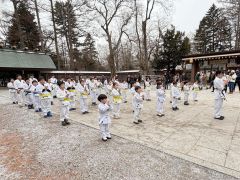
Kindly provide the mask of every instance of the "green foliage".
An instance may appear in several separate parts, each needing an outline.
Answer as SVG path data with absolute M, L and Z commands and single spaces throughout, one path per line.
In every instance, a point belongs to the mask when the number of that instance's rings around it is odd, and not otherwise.
M 195 50 L 199 53 L 203 53 L 220 51 L 231 50 L 232 48 L 232 28 L 230 23 L 226 17 L 225 17 L 223 12 L 222 10 L 218 8 L 213 4 L 205 16 L 200 23 L 199 27 L 196 32 L 194 40 L 194 44 Z
M 9 43 L 13 46 L 17 46 L 17 48 L 20 48 L 20 36 L 21 36 L 23 40 L 24 46 L 30 48 L 28 49 L 32 50 L 38 47 L 39 45 L 40 40 L 39 36 L 38 29 L 36 22 L 34 20 L 35 18 L 33 14 L 29 11 L 29 7 L 28 6 L 25 2 L 21 1 L 20 1 L 14 14 L 13 13 L 13 17 L 11 20 L 11 24 L 9 27 L 8 31 L 8 35 L 7 39 Z M 19 26 L 21 30 L 19 32 L 18 26 L 18 22 L 16 17 L 18 17 L 19 21 Z
M 190 41 L 188 37 L 185 37 L 185 34 L 179 31 L 175 31 L 175 27 L 172 26 L 172 28 L 167 30 L 165 34 L 163 36 L 163 42 L 162 46 L 159 46 L 159 47 L 154 54 L 153 68 L 158 70 L 162 69 L 167 68 L 168 72 L 170 71 L 174 71 L 176 67 L 176 66 L 181 64 L 182 57 L 190 52 Z

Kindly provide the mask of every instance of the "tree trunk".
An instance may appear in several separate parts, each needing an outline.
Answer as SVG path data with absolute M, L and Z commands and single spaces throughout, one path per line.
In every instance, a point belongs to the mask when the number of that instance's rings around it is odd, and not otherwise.
M 44 49 L 43 36 L 42 32 L 40 19 L 39 15 L 39 11 L 38 7 L 37 0 L 34 0 L 36 14 L 38 23 L 38 29 L 40 38 L 41 48 L 42 52 Z
M 57 36 L 56 27 L 54 13 L 53 2 L 54 1 L 50 0 L 51 8 L 51 12 L 53 24 L 54 34 L 55 46 L 57 57 L 57 69 L 60 70 L 60 58 L 58 46 Z
M 144 59 L 144 67 L 143 71 L 144 69 L 144 74 L 147 75 L 149 73 L 148 60 L 147 43 L 147 28 L 146 30 L 147 26 L 147 20 L 146 20 L 142 22 L 142 26 L 143 38 L 143 43 Z

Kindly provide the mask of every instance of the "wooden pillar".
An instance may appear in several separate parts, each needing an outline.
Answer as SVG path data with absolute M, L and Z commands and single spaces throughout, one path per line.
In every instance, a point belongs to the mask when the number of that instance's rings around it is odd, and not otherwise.
M 199 61 L 194 60 L 192 64 L 191 78 L 191 82 L 195 82 L 195 78 L 196 74 L 199 70 Z

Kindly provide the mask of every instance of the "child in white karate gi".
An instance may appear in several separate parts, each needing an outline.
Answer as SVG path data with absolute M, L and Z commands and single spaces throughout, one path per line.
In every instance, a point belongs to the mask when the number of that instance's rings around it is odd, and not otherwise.
M 197 102 L 198 101 L 197 96 L 198 98 L 198 94 L 200 90 L 199 83 L 196 81 L 193 85 L 193 101 Z
M 136 92 L 134 96 L 134 122 L 132 123 L 137 124 L 142 123 L 142 119 L 141 121 L 140 116 L 143 106 L 144 94 L 143 95 L 142 90 L 140 86 L 136 86 L 135 88 L 135 92 Z
M 37 87 L 38 83 L 36 80 L 33 80 L 32 83 L 32 85 L 30 89 L 32 93 L 33 103 L 35 111 L 36 112 L 40 112 L 42 111 L 41 107 L 39 94 L 41 94 L 37 91 Z
M 122 81 L 124 82 L 120 83 L 121 91 L 122 93 L 123 103 L 127 103 L 127 98 L 128 84 L 126 81 Z
M 60 103 L 60 119 L 62 126 L 65 126 L 70 124 L 69 120 L 68 122 L 69 116 L 69 108 L 71 99 L 69 98 L 69 94 L 67 90 L 65 88 L 65 84 L 66 83 L 62 82 L 59 84 L 59 88 L 57 92 L 57 98 L 59 99 Z
M 188 82 L 186 81 L 185 81 L 182 89 L 184 93 L 184 105 L 189 105 L 189 101 L 190 87 Z
M 135 108 L 135 103 L 134 96 L 136 92 L 135 89 L 136 85 L 135 81 L 132 85 L 132 86 L 130 90 L 130 92 L 132 96 L 132 103 L 133 113 Z
M 164 108 L 165 96 L 166 98 L 165 94 L 165 90 L 163 86 L 163 83 L 159 82 L 157 85 L 157 93 L 156 91 L 157 99 L 157 116 L 161 117 L 164 116 Z
M 36 88 L 40 95 L 40 99 L 42 111 L 43 111 L 44 118 L 52 117 L 51 104 L 51 91 L 52 90 L 48 89 L 48 85 L 43 77 L 39 78 L 39 83 Z
M 111 93 L 113 100 L 113 116 L 115 119 L 119 119 L 120 117 L 120 106 L 122 102 L 122 98 L 118 85 L 118 83 L 114 82 L 113 84 L 113 88 Z
M 10 99 L 11 99 L 13 104 L 17 104 L 18 103 L 17 100 L 17 95 L 16 90 L 14 86 L 14 79 L 11 79 L 9 83 L 8 82 L 7 86 L 9 90 Z
M 172 102 L 172 107 L 173 111 L 179 110 L 178 106 L 177 108 L 178 101 L 180 98 L 181 94 L 178 87 L 177 86 L 177 82 L 175 81 L 174 80 L 173 85 L 171 88 Z
M 30 83 L 30 79 L 27 79 L 25 84 L 24 85 L 25 100 L 26 102 L 25 101 L 26 105 L 27 103 L 28 109 L 34 109 L 33 104 L 33 98 L 31 90 L 30 91 L 32 84 Z
M 144 82 L 146 94 L 145 99 L 146 97 L 146 101 L 151 101 L 150 93 L 151 89 L 151 85 L 150 80 L 151 79 L 147 78 L 146 79 Z
M 97 105 L 96 100 L 97 102 L 97 87 L 95 79 L 91 78 L 89 82 L 88 82 L 90 93 L 90 95 L 92 99 L 92 105 Z
M 106 140 L 111 139 L 111 135 L 109 130 L 109 126 L 111 122 L 111 119 L 109 113 L 112 109 L 111 104 L 110 106 L 110 101 L 108 100 L 106 95 L 102 94 L 98 96 L 98 101 L 100 102 L 98 106 L 99 114 L 99 124 L 101 133 L 101 137 L 103 141 L 108 141 Z
M 86 85 L 84 80 L 82 80 L 84 79 L 80 80 L 80 84 L 79 82 L 77 86 L 77 91 L 79 92 L 80 96 L 80 109 L 82 113 L 82 114 L 86 114 L 89 113 L 88 110 L 88 104 L 87 100 L 88 100 L 89 91 L 87 85 Z

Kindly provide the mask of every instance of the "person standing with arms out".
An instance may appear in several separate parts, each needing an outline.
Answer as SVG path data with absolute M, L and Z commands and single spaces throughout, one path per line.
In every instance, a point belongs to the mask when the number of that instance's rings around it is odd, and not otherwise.
M 58 88 L 57 83 L 57 78 L 56 80 L 55 76 L 52 76 L 50 79 L 51 85 L 52 83 L 52 90 L 53 88 L 52 93 L 53 98 L 56 98 L 56 93 Z
M 111 122 L 111 119 L 109 113 L 112 109 L 112 105 L 111 107 L 110 102 L 105 94 L 100 94 L 98 97 L 98 101 L 100 102 L 98 106 L 99 114 L 99 123 L 101 134 L 101 136 L 103 141 L 108 141 L 106 140 L 111 139 L 111 135 L 109 130 L 109 126 Z
M 165 94 L 165 90 L 163 86 L 163 83 L 161 82 L 160 81 L 157 85 L 157 93 L 156 91 L 157 97 L 157 116 L 161 117 L 165 116 L 164 114 L 164 110 Z
M 57 92 L 57 98 L 59 99 L 60 103 L 60 119 L 62 126 L 65 126 L 70 124 L 69 120 L 68 122 L 69 116 L 69 108 L 71 99 L 69 98 L 69 94 L 67 90 L 65 88 L 65 84 L 64 82 L 60 82 L 58 91 Z
M 24 85 L 24 80 L 23 82 L 22 77 L 21 75 L 17 75 L 17 78 L 14 82 L 14 86 L 16 90 L 17 96 L 17 100 L 21 108 L 22 107 L 24 106 L 24 89 L 23 91 Z
M 9 83 L 8 82 L 7 86 L 9 90 L 9 94 L 13 104 L 17 104 L 18 103 L 17 100 L 17 95 L 16 90 L 14 86 L 14 79 L 11 79 Z
M 223 101 L 225 98 L 224 85 L 224 81 L 222 80 L 223 74 L 221 71 L 217 71 L 216 73 L 216 77 L 214 81 L 214 85 L 215 91 L 214 90 L 215 97 L 214 114 L 214 118 L 218 120 L 223 120 L 224 118 L 223 114 L 222 116 L 222 111 Z

